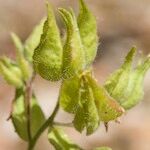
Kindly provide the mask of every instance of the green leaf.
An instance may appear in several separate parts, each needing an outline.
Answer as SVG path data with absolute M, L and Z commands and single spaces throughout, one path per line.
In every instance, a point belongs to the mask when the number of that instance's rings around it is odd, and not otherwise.
M 19 52 L 19 54 L 22 53 L 23 53 L 24 49 L 23 45 L 20 38 L 14 33 L 12 31 L 11 36 L 11 37 L 16 48 L 17 56 Z
M 77 23 L 76 18 L 72 10 L 70 11 L 68 11 L 64 9 L 60 8 L 59 11 L 65 23 L 67 30 L 67 35 L 65 44 L 63 50 L 63 69 L 62 74 L 64 79 L 70 78 L 76 74 L 84 68 L 84 52 L 83 47 L 81 41 L 81 40 Z
M 26 110 L 25 108 L 24 89 L 22 88 L 16 90 L 16 96 L 13 104 L 12 119 L 13 124 L 17 133 L 23 140 L 28 141 L 27 129 L 27 125 Z M 31 102 L 31 135 L 34 136 L 43 123 L 44 123 L 45 119 L 44 115 L 39 105 L 38 104 L 35 96 L 33 96 Z
M 22 79 L 22 73 L 20 69 L 19 67 L 18 69 L 18 66 L 8 58 L 6 57 L 4 57 L 0 59 L 0 74 L 2 74 L 2 75 L 8 84 L 9 84 L 13 85 L 18 88 L 19 86 L 20 88 L 23 84 Z
M 99 117 L 96 105 L 94 99 L 93 91 L 92 90 L 88 84 L 88 83 L 84 77 L 82 77 L 80 92 L 80 99 L 81 105 L 77 111 L 74 121 L 74 126 L 75 126 L 77 130 L 81 132 L 84 128 L 85 125 L 87 131 L 87 133 L 86 131 L 87 135 L 89 135 L 91 134 L 98 128 L 99 124 Z
M 93 149 L 95 150 L 113 150 L 111 148 L 107 147 L 100 147 L 98 148 Z
M 98 44 L 98 40 L 97 29 L 96 21 L 95 17 L 91 12 L 86 5 L 83 0 L 79 0 L 80 6 L 80 10 L 78 18 L 78 24 L 81 37 L 85 52 L 86 65 L 90 65 L 92 63 L 96 56 Z
M 36 25 L 32 32 L 29 36 L 27 40 L 25 41 L 24 50 L 25 48 L 24 52 L 27 59 L 31 62 L 32 62 L 32 57 L 35 49 L 36 49 L 40 42 L 41 36 L 43 32 L 43 28 L 45 20 L 45 18 L 43 18 L 37 26 Z
M 50 142 L 55 148 L 57 150 L 81 150 L 80 147 L 73 143 L 64 132 L 62 129 L 58 128 L 54 127 L 56 128 L 50 129 L 50 130 L 48 134 L 48 138 Z
M 144 62 L 138 65 L 135 70 L 132 71 L 130 75 L 129 82 L 123 97 L 122 99 L 122 103 L 121 104 L 125 109 L 129 109 L 133 107 L 142 99 L 144 95 L 143 88 L 143 83 L 146 72 L 150 69 L 150 57 L 147 57 Z
M 121 116 L 123 114 L 124 110 L 112 97 L 110 97 L 105 89 L 99 85 L 98 84 L 96 80 L 90 75 L 87 74 L 86 76 L 88 79 L 89 84 L 91 87 L 93 91 L 94 96 L 96 105 L 98 110 L 99 116 L 101 121 L 108 122 L 112 120 L 114 120 Z
M 16 57 L 18 65 L 20 68 L 22 72 L 23 78 L 24 80 L 28 80 L 31 75 L 31 69 L 27 60 L 25 59 L 24 54 L 24 48 L 21 41 L 18 36 L 14 33 L 12 33 L 11 36 L 14 43 L 16 47 L 16 55 L 17 59 Z
M 62 66 L 62 56 L 63 50 L 61 42 L 60 35 L 58 28 L 56 24 L 55 16 L 54 15 L 52 9 L 48 3 L 47 6 L 48 16 L 43 28 L 43 33 L 41 37 L 40 43 L 34 52 L 33 59 L 34 68 L 36 71 L 38 73 L 45 79 L 47 80 L 56 81 L 60 79 L 61 78 Z
M 112 74 L 106 81 L 105 83 L 105 87 L 108 92 L 110 95 L 111 96 L 116 99 L 119 103 L 121 103 L 123 94 L 126 89 L 128 85 L 128 82 L 129 80 L 132 67 L 132 63 L 133 57 L 136 51 L 136 48 L 133 47 L 129 52 L 126 57 L 124 62 L 120 69 L 119 69 Z
M 80 77 L 76 76 L 72 78 L 67 80 L 64 80 L 62 84 L 60 93 L 60 97 L 59 102 L 60 100 L 60 106 L 67 112 L 71 113 L 75 113 L 77 110 L 79 102 L 79 93 L 80 83 L 79 78 Z

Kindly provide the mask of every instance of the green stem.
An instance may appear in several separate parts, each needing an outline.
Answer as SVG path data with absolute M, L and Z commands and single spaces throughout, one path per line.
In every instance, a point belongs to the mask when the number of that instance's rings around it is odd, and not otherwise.
M 33 91 L 32 90 L 32 85 L 35 77 L 35 73 L 34 72 L 30 80 L 28 80 L 30 81 L 26 83 L 26 87 L 25 98 L 25 104 L 26 110 L 27 122 L 27 126 L 28 138 L 30 142 L 32 138 L 31 131 L 31 106 L 30 105 Z
M 57 114 L 57 113 L 59 109 L 59 102 L 58 100 L 55 108 L 52 114 L 41 127 L 36 134 L 32 139 L 29 144 L 28 150 L 33 150 L 34 147 L 37 141 L 40 136 L 47 128 L 48 127 L 50 126 L 50 128 L 53 124 L 54 119 Z

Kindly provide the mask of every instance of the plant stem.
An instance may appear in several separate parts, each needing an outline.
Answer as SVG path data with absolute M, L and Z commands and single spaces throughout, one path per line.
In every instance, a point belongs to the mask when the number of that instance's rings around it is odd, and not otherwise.
M 32 90 L 32 84 L 34 80 L 35 76 L 35 74 L 34 72 L 29 82 L 26 83 L 26 87 L 25 98 L 25 105 L 26 109 L 27 121 L 27 129 L 28 135 L 28 139 L 30 142 L 32 137 L 31 132 L 31 110 L 30 103 L 32 96 L 33 91 Z
M 28 150 L 33 150 L 34 147 L 38 139 L 42 133 L 46 130 L 48 126 L 52 127 L 55 116 L 56 116 L 59 109 L 59 102 L 58 100 L 54 110 L 52 114 L 41 127 L 37 132 L 36 134 L 32 139 L 29 144 Z

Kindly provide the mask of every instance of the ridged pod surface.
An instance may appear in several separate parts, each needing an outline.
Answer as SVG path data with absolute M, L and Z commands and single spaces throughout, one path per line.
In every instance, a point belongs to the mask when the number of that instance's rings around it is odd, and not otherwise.
M 80 5 L 80 9 L 78 17 L 78 25 L 83 46 L 84 46 L 85 56 L 85 63 L 87 66 L 91 65 L 91 64 L 94 60 L 96 56 L 97 52 L 98 45 L 98 41 L 97 28 L 96 19 L 95 17 L 88 8 L 83 0 L 79 0 Z
M 146 72 L 149 70 L 150 66 L 150 59 L 149 55 L 144 61 L 145 62 L 141 62 L 134 68 L 132 67 L 133 57 L 135 53 L 136 49 L 134 48 L 132 48 L 127 55 L 125 60 L 122 66 L 116 71 L 106 80 L 105 84 L 105 88 L 112 97 L 119 102 L 120 105 L 125 109 L 129 109 L 133 107 L 142 99 L 144 94 L 143 89 L 143 83 Z
M 68 11 L 64 9 L 60 8 L 59 11 L 64 21 L 65 22 L 67 35 L 63 50 L 63 66 L 62 75 L 64 79 L 67 79 L 72 77 L 84 68 L 84 54 L 83 47 L 81 41 L 79 30 L 77 24 L 76 18 L 72 10 Z
M 89 135 L 91 134 L 98 128 L 99 124 L 99 117 L 97 108 L 94 97 L 94 94 L 91 87 L 88 83 L 86 78 L 83 76 L 82 78 L 81 76 L 81 80 L 80 95 L 80 104 L 78 110 L 76 114 L 73 122 L 76 129 L 81 132 L 84 128 L 85 126 L 86 130 L 86 134 Z
M 42 34 L 39 46 L 35 49 L 33 57 L 33 62 L 35 71 L 41 75 L 44 79 L 54 81 L 60 80 L 61 76 L 62 66 L 62 53 L 63 51 L 60 36 L 59 30 L 57 26 L 54 14 L 50 5 L 47 2 L 47 7 L 48 15 L 47 19 L 44 24 L 43 30 L 43 34 Z
M 150 68 L 150 57 L 147 57 L 144 62 L 140 64 L 131 72 L 128 85 L 124 94 L 124 96 L 123 96 L 121 105 L 126 109 L 129 109 L 133 107 L 139 103 L 142 99 L 144 95 L 143 86 L 144 78 L 147 72 Z
M 92 76 L 88 75 L 87 76 L 88 80 L 93 92 L 94 97 L 96 105 L 98 110 L 99 116 L 101 121 L 108 122 L 112 120 L 114 120 L 121 116 L 124 112 L 124 111 L 123 107 L 120 106 L 118 102 L 111 97 L 109 95 L 105 89 L 99 85 L 98 85 L 96 81 Z

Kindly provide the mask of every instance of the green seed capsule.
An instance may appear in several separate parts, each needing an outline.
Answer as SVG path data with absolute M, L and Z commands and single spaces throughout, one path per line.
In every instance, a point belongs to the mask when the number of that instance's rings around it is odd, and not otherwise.
M 100 120 L 106 122 L 110 122 L 108 121 L 114 120 L 121 116 L 124 112 L 124 110 L 113 98 L 109 96 L 105 89 L 103 87 L 99 86 L 95 80 L 91 75 L 87 75 L 88 81 L 93 91 L 94 96 L 96 105 L 99 113 Z
M 79 30 L 77 25 L 76 18 L 73 12 L 74 11 L 70 11 L 70 12 L 66 10 L 61 8 L 59 11 L 65 23 L 67 30 L 67 35 L 65 44 L 63 50 L 63 69 L 62 74 L 64 79 L 70 78 L 74 76 L 76 74 L 81 70 L 84 68 L 84 53 L 83 48 L 80 37 Z
M 122 98 L 124 94 L 124 92 L 126 89 L 128 85 L 129 80 L 131 71 L 132 70 L 132 66 L 133 58 L 135 54 L 136 50 L 137 49 L 133 47 L 129 52 L 126 57 L 124 62 L 122 66 L 116 71 L 107 79 L 105 83 L 105 87 L 109 94 L 120 103 L 122 102 Z
M 93 62 L 96 56 L 98 44 L 98 40 L 97 29 L 96 21 L 95 17 L 90 11 L 86 5 L 83 0 L 79 0 L 80 6 L 80 10 L 78 18 L 78 24 L 81 37 L 82 43 L 84 47 L 85 52 L 85 56 L 86 62 L 84 63 L 88 66 Z
M 81 90 L 82 90 L 81 93 L 81 102 L 83 106 L 83 109 L 85 113 L 85 119 L 87 131 L 87 135 L 90 135 L 91 134 L 98 128 L 99 124 L 99 117 L 97 108 L 95 102 L 94 97 L 95 99 L 92 89 L 88 83 L 88 81 L 86 81 L 86 78 L 83 78 L 83 83 L 82 87 L 83 86 Z
M 60 106 L 66 111 L 70 113 L 76 113 L 78 107 L 79 101 L 79 94 L 80 84 L 79 80 L 80 80 L 78 76 L 76 76 L 72 78 L 67 80 L 64 80 L 62 84 L 60 92 L 60 96 L 59 100 L 60 102 Z
M 139 101 L 143 98 L 144 94 L 143 89 L 143 83 L 146 72 L 149 70 L 150 66 L 150 57 L 147 57 L 145 61 L 137 66 L 137 68 L 131 72 L 128 85 L 124 94 L 124 97 L 121 99 L 123 99 L 121 104 L 125 109 L 129 109 L 135 106 L 135 105 L 139 103 Z
M 91 134 L 98 128 L 99 124 L 99 117 L 97 108 L 95 102 L 93 92 L 91 88 L 86 80 L 87 79 L 83 76 L 81 77 L 80 88 L 80 103 L 73 122 L 76 129 L 81 132 L 85 127 L 86 129 L 86 134 L 89 135 Z
M 150 67 L 150 57 L 146 57 L 148 58 L 142 63 L 142 61 L 134 70 L 132 67 L 133 57 L 135 53 L 136 49 L 133 47 L 129 52 L 125 59 L 125 61 L 121 68 L 119 69 L 111 75 L 107 81 L 106 80 L 105 87 L 106 89 L 111 96 L 118 101 L 121 106 L 125 109 L 129 109 L 133 107 L 142 99 L 144 94 L 142 85 L 143 83 L 144 77 L 146 73 Z
M 39 46 L 35 49 L 33 57 L 33 62 L 35 71 L 42 77 L 47 80 L 55 81 L 60 80 L 61 76 L 62 66 L 62 54 L 63 50 L 61 42 L 60 35 L 58 28 L 56 24 L 55 16 L 54 15 L 52 9 L 48 3 L 47 7 L 48 11 L 48 16 L 43 28 L 43 34 L 42 34 Z

